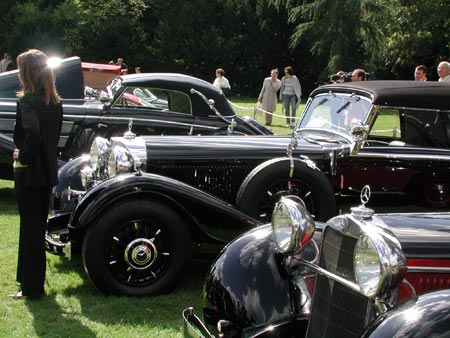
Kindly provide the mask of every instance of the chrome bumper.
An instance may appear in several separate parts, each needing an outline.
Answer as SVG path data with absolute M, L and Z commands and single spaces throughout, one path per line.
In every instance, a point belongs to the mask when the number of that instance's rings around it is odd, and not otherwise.
M 188 338 L 215 338 L 208 330 L 203 323 L 194 313 L 194 308 L 190 307 L 182 311 L 183 323 L 183 337 Z
M 69 241 L 65 242 L 55 238 L 50 235 L 46 234 L 48 235 L 45 235 L 45 243 L 46 251 L 55 255 L 61 256 L 65 257 L 69 259 L 71 258 L 71 244 Z

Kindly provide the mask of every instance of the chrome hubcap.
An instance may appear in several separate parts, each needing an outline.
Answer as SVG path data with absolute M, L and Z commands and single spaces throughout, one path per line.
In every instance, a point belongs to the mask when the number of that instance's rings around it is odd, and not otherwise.
M 144 238 L 138 238 L 129 243 L 125 249 L 124 254 L 125 260 L 130 268 L 138 270 L 143 270 L 149 268 L 156 260 L 158 256 L 158 252 L 156 247 L 151 240 Z

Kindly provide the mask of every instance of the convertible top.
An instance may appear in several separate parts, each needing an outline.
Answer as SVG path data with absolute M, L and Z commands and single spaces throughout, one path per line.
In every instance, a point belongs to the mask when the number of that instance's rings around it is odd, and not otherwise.
M 215 107 L 220 111 L 223 116 L 232 117 L 236 115 L 228 101 L 221 91 L 210 83 L 198 78 L 183 74 L 175 73 L 144 73 L 140 74 L 133 74 L 121 76 L 124 86 L 131 87 L 140 87 L 140 86 L 156 88 L 170 88 L 171 90 L 189 93 L 192 88 L 199 91 L 209 99 L 213 99 Z M 193 102 L 197 101 L 196 106 L 197 108 L 196 113 L 202 116 L 206 116 L 214 114 L 200 96 L 195 94 L 191 94 L 191 98 Z
M 450 110 L 450 83 L 442 83 L 434 81 L 410 81 L 388 80 L 376 80 L 372 81 L 349 82 L 322 86 L 314 90 L 310 95 L 313 96 L 325 92 L 343 92 L 359 94 L 370 97 L 375 105 L 398 107 L 405 107 L 424 108 L 446 110 Z

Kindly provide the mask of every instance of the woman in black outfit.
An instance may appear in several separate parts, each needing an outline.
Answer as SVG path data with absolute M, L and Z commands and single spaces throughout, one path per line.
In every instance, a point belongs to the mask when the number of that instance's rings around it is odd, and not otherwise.
M 48 58 L 44 53 L 38 50 L 33 49 L 20 54 L 17 58 L 17 63 L 22 90 L 17 94 L 18 98 L 14 140 L 16 148 L 13 155 L 14 161 L 14 177 L 15 189 L 20 218 L 20 229 L 17 274 L 17 280 L 21 285 L 21 291 L 10 296 L 16 298 L 36 298 L 44 295 L 44 286 L 46 267 L 45 242 L 45 233 L 51 190 L 57 182 L 57 146 L 61 130 L 63 113 L 61 103 L 56 90 L 52 72 L 47 63 Z

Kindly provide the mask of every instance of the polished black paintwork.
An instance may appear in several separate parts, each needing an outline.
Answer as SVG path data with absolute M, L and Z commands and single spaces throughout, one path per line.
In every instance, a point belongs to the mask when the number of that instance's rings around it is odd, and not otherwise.
M 362 337 L 365 338 L 406 337 L 424 338 L 433 337 L 448 337 L 450 334 L 450 290 L 442 290 L 424 294 L 399 304 L 382 315 L 373 323 L 369 327 Z
M 5 173 L 5 176 L 0 178 L 9 180 L 13 180 L 13 174 L 12 169 L 13 161 L 12 157 L 15 146 L 13 140 L 5 135 L 0 133 L 0 172 Z
M 381 214 L 378 215 L 392 230 L 399 239 L 403 250 L 407 258 L 422 258 L 445 259 L 450 259 L 450 212 L 443 213 L 425 213 Z
M 309 293 L 301 288 L 302 273 L 307 271 L 302 265 L 294 260 L 288 265 L 282 255 L 278 253 L 273 241 L 271 227 L 267 225 L 243 234 L 225 247 L 211 267 L 206 277 L 203 292 L 203 317 L 209 330 L 214 333 L 217 321 L 222 319 L 229 320 L 235 328 L 238 336 L 257 337 L 252 335 L 246 336 L 243 332 L 256 332 L 268 327 L 273 323 L 295 321 L 306 330 L 306 325 L 302 322 L 308 319 L 309 306 L 301 306 L 309 300 Z M 399 239 L 407 258 L 450 259 L 450 213 L 399 213 L 397 214 L 377 214 L 372 217 L 379 218 L 389 226 Z M 450 312 L 449 303 L 442 311 L 424 313 L 419 307 L 427 308 L 439 297 L 420 296 L 419 301 L 413 300 L 408 302 L 409 308 L 416 309 L 423 318 L 433 322 L 434 317 L 441 326 L 444 321 L 440 314 Z M 410 313 L 400 305 L 391 315 L 389 310 L 383 318 L 387 318 L 385 326 L 390 330 L 395 330 L 397 326 L 395 319 L 398 313 Z M 323 224 L 316 221 L 315 240 L 319 243 Z M 301 256 L 308 261 L 314 257 L 312 252 L 305 251 Z M 281 333 L 275 329 L 271 331 L 273 336 L 284 337 Z M 294 337 L 303 337 L 306 331 L 295 332 Z M 450 291 L 443 291 L 444 300 L 449 297 Z M 412 325 L 409 332 L 421 329 Z M 389 337 L 394 336 L 389 334 L 375 337 Z M 381 326 L 380 322 L 375 326 Z
M 133 132 L 139 135 L 226 135 L 230 134 L 249 135 L 268 135 L 273 133 L 254 119 L 249 117 L 244 119 L 236 115 L 229 102 L 222 92 L 207 82 L 187 75 L 168 73 L 149 73 L 128 75 L 116 78 L 116 82 L 120 86 L 115 93 L 110 104 L 104 104 L 98 99 L 84 98 L 83 78 L 80 58 L 74 57 L 64 60 L 55 70 L 57 87 L 62 98 L 64 114 L 63 124 L 60 141 L 58 147 L 62 160 L 67 160 L 88 151 L 93 140 L 97 136 L 108 138 L 115 135 L 121 135 L 128 130 L 132 120 Z M 132 106 L 121 103 L 122 96 L 128 89 L 137 87 L 156 88 L 161 91 L 169 91 L 183 94 L 190 103 L 190 113 L 182 113 L 175 110 L 140 106 Z M 15 122 L 16 106 L 15 92 L 19 89 L 18 70 L 0 74 L 0 132 L 12 137 Z M 207 103 L 198 94 L 192 93 L 191 89 L 201 92 L 208 99 L 212 99 L 221 116 L 217 116 Z M 2 173 L 1 177 L 6 178 L 11 173 Z M 234 128 L 229 129 L 232 123 Z
M 302 336 L 306 331 L 306 322 L 309 314 L 310 298 L 305 284 L 302 277 L 296 277 L 308 271 L 294 260 L 288 265 L 283 255 L 278 252 L 272 237 L 272 229 L 270 225 L 265 225 L 245 233 L 226 246 L 212 265 L 206 277 L 203 298 L 203 317 L 210 330 L 215 331 L 215 327 L 218 320 L 225 319 L 234 323 L 236 332 L 253 332 L 248 336 L 257 337 L 267 330 L 267 325 L 281 325 L 273 332 L 289 327 L 289 323 L 297 322 L 297 330 L 293 336 Z M 308 260 L 314 259 L 316 252 L 312 245 L 307 245 L 302 254 L 302 258 Z M 317 231 L 314 238 L 320 244 L 320 235 L 323 224 L 317 222 Z M 279 331 L 276 336 L 281 336 Z
M 237 329 L 241 330 L 247 327 L 256 326 L 268 322 L 273 318 L 291 318 L 294 311 L 290 302 L 285 301 L 290 298 L 290 285 L 288 276 L 282 264 L 277 263 L 277 259 L 283 259 L 274 255 L 275 249 L 271 236 L 271 226 L 263 226 L 251 231 L 228 245 L 212 266 L 207 275 L 205 286 L 204 305 L 203 303 L 205 322 L 214 326 L 218 319 L 226 319 L 238 324 Z M 214 315 L 224 313 L 229 313 L 231 317 L 219 318 Z M 218 308 L 217 312 L 213 310 L 213 304 Z M 236 310 L 232 311 L 225 311 L 232 308 Z
M 150 198 L 156 201 L 162 201 L 171 206 L 172 209 L 182 214 L 192 234 L 193 248 L 194 252 L 216 253 L 227 243 L 238 235 L 249 229 L 257 226 L 262 223 L 242 213 L 234 207 L 215 197 L 186 184 L 163 176 L 143 173 L 135 173 L 121 176 L 104 181 L 88 191 L 79 201 L 70 218 L 69 227 L 75 238 L 86 230 L 98 216 L 102 212 L 125 200 L 129 200 L 135 196 L 142 198 Z

